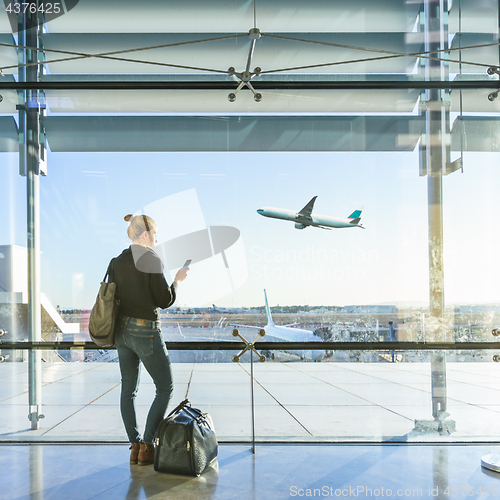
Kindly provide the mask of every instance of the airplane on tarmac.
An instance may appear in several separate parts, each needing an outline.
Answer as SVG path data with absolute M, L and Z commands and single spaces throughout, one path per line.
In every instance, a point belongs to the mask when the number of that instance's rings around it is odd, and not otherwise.
M 322 342 L 323 340 L 312 332 L 310 331 L 297 328 L 291 328 L 292 325 L 279 326 L 274 323 L 268 303 L 266 290 L 264 290 L 265 298 L 265 307 L 267 320 L 267 324 L 263 327 L 251 325 L 244 325 L 232 324 L 231 326 L 242 328 L 251 328 L 264 329 L 267 337 L 268 336 L 291 342 Z M 313 350 L 294 350 L 289 352 L 297 355 L 305 360 L 320 361 L 325 355 L 325 350 L 323 349 Z
M 239 308 L 225 308 L 219 307 L 214 304 L 212 304 L 212 309 L 209 311 L 213 313 L 232 314 L 243 314 L 248 312 L 248 310 L 247 309 Z
M 283 209 L 272 207 L 264 207 L 257 210 L 260 215 L 267 217 L 295 222 L 295 229 L 303 229 L 309 226 L 317 227 L 322 229 L 331 230 L 331 228 L 341 228 L 358 227 L 364 229 L 360 222 L 363 205 L 346 218 L 338 218 L 322 215 L 312 213 L 315 201 L 318 196 L 314 196 L 307 204 L 304 208 L 297 212 L 293 210 Z
M 193 307 L 189 308 L 193 314 L 217 314 L 215 313 L 221 314 L 243 314 L 248 313 L 248 310 L 246 309 L 234 307 L 235 308 L 225 308 L 219 307 L 212 303 L 212 307 Z

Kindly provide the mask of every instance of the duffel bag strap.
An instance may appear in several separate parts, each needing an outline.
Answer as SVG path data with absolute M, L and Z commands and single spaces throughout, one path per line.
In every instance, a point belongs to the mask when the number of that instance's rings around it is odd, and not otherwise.
M 184 410 L 185 412 L 195 419 L 204 418 L 205 413 L 204 413 L 200 410 L 196 408 L 189 407 L 185 407 Z
M 183 411 L 200 424 L 203 424 L 210 428 L 212 427 L 212 425 L 208 417 L 208 413 L 202 411 L 198 409 L 190 407 L 186 407 L 182 409 L 184 410 Z
M 175 408 L 168 414 L 167 419 L 168 419 L 175 415 L 185 407 L 190 407 L 191 405 L 189 399 L 186 399 L 183 401 Z

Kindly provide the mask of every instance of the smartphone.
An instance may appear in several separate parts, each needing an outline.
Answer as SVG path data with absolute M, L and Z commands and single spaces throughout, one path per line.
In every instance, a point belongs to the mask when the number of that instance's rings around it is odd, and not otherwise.
M 193 260 L 190 259 L 186 260 L 186 261 L 183 266 L 183 269 L 186 270 L 189 266 L 192 261 Z

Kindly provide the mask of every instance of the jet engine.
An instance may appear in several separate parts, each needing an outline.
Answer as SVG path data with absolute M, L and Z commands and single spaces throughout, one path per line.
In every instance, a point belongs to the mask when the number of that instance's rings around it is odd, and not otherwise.
M 298 229 L 302 230 L 303 229 L 306 227 L 304 224 L 299 223 L 295 223 L 295 228 Z
M 328 341 L 332 339 L 333 334 L 332 329 L 331 327 L 318 327 L 313 333 L 324 341 Z
M 262 350 L 261 353 L 268 359 L 274 360 L 275 358 L 275 353 L 268 350 Z
M 324 341 L 331 341 L 333 336 L 333 332 L 331 327 L 318 327 L 313 333 Z M 331 357 L 333 355 L 333 351 L 331 350 L 325 350 L 325 354 L 324 357 L 327 358 Z

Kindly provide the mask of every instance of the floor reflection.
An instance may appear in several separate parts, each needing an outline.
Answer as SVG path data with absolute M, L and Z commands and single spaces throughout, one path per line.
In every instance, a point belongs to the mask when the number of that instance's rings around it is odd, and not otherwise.
M 30 497 L 33 500 L 43 500 L 44 496 L 44 459 L 43 461 L 44 450 L 44 446 L 29 446 L 29 475 Z
M 145 472 L 138 466 L 131 465 L 131 478 L 126 496 L 126 500 L 138 500 L 144 498 L 152 498 L 159 494 L 163 498 L 172 498 L 173 495 L 182 493 L 183 498 L 201 498 L 209 500 L 214 497 L 217 489 L 218 471 L 218 464 L 216 460 L 205 471 L 200 477 L 193 477 L 160 473 L 151 474 L 152 466 L 147 468 Z
M 391 493 L 391 497 L 449 498 L 462 495 L 470 497 L 495 496 L 500 493 L 500 474 L 481 468 L 481 456 L 500 451 L 500 445 L 292 445 L 257 445 L 255 456 L 248 445 L 220 445 L 218 460 L 198 478 L 154 472 L 153 466 L 129 465 L 129 451 L 127 445 L 0 445 L 0 467 L 2 471 L 1 499 L 67 499 L 77 500 L 96 499 L 120 500 L 165 499 L 184 500 L 283 499 L 306 496 L 367 498 Z
M 433 480 L 433 487 L 431 492 L 431 496 L 439 496 L 439 492 L 444 493 L 449 485 L 450 484 L 448 474 L 448 447 L 433 447 L 433 466 L 432 470 Z

